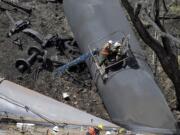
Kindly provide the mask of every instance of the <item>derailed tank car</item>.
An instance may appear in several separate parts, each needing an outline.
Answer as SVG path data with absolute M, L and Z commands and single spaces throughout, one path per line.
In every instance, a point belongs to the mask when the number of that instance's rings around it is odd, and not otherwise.
M 153 75 L 149 67 L 144 58 L 145 58 L 143 52 L 137 39 L 126 17 L 123 9 L 119 0 L 64 0 L 64 10 L 75 37 L 77 41 L 82 52 L 86 53 L 91 50 L 89 49 L 102 48 L 103 44 L 109 40 L 118 41 L 126 35 L 130 35 L 129 44 L 137 62 L 139 68 L 134 68 L 128 65 L 124 68 L 119 68 L 119 70 L 113 71 L 108 73 L 109 77 L 105 83 L 103 81 L 99 74 L 97 76 L 97 68 L 92 60 L 88 60 L 87 63 L 92 75 L 92 76 L 96 83 L 100 94 L 107 109 L 112 119 L 112 121 L 127 128 L 132 130 L 143 131 L 158 133 L 172 133 L 176 131 L 176 122 L 174 118 L 160 89 L 154 80 Z

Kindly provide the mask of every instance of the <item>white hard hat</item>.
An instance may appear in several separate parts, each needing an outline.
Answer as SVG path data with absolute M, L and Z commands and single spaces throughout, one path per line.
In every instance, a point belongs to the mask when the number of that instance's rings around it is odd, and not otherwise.
M 111 132 L 110 131 L 106 131 L 105 135 L 111 135 Z
M 113 44 L 113 41 L 111 40 L 108 41 L 109 44 Z
M 69 97 L 69 95 L 66 91 L 64 94 L 63 92 L 63 97 L 64 99 Z
M 54 128 L 53 126 L 53 131 L 58 132 L 59 132 L 59 128 L 60 127 L 56 126 Z
M 114 46 L 117 47 L 121 45 L 119 42 L 115 42 Z

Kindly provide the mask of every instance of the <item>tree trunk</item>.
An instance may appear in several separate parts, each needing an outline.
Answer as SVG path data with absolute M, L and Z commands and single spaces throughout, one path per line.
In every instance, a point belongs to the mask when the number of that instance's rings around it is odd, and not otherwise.
M 170 47 L 171 47 L 169 38 L 163 37 L 162 38 L 163 45 L 157 40 L 152 37 L 149 32 L 148 32 L 139 18 L 138 15 L 135 15 L 134 10 L 134 9 L 127 0 L 121 0 L 121 1 L 123 5 L 126 9 L 128 13 L 135 28 L 139 35 L 142 39 L 156 54 L 158 58 L 165 73 L 166 73 L 173 83 L 175 88 L 177 101 L 177 109 L 179 109 L 180 111 L 180 72 L 177 58 Z M 159 21 L 156 21 L 161 30 L 165 31 L 165 29 L 164 29 Z M 157 15 L 158 13 L 160 11 L 157 11 Z

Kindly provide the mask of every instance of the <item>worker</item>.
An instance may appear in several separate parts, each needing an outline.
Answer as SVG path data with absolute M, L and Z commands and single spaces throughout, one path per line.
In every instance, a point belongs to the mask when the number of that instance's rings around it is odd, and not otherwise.
M 54 126 L 56 127 L 53 127 L 53 134 L 51 135 L 57 135 L 59 131 L 60 131 L 58 126 Z
M 121 127 L 118 131 L 118 134 L 120 135 L 124 135 L 126 133 L 126 129 L 122 128 Z
M 55 126 L 55 128 L 54 126 L 52 130 L 48 129 L 46 135 L 57 135 L 59 132 L 60 131 L 58 126 Z
M 111 48 L 113 44 L 113 41 L 111 40 L 109 40 L 100 51 L 100 52 L 99 56 L 100 54 L 99 61 L 99 66 L 102 66 L 106 61 L 108 57 L 111 53 Z
M 103 130 L 104 128 L 103 124 L 100 124 L 96 127 L 100 130 Z
M 121 46 L 123 45 L 119 42 L 115 42 L 113 45 L 112 50 L 113 52 L 117 52 L 117 49 Z
M 123 52 L 123 45 L 119 42 L 115 42 L 114 46 L 113 47 L 113 52 L 116 52 L 116 61 L 122 60 Z
M 96 135 L 95 128 L 93 127 L 89 127 L 88 130 L 89 131 L 85 134 L 88 135 Z
M 105 127 L 101 124 L 100 124 L 96 127 L 89 127 L 88 129 L 88 133 L 87 131 L 86 135 L 100 135 L 100 133 L 104 128 Z
M 104 131 L 104 126 L 101 124 L 100 124 L 96 127 L 98 128 L 94 128 L 96 129 L 96 133 L 99 133 L 96 135 L 100 135 L 100 133 L 103 129 Z

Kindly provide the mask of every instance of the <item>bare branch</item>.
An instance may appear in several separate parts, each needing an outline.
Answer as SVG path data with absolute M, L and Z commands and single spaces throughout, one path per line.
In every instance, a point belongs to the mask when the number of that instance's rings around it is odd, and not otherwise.
M 169 42 L 165 42 L 166 40 L 169 41 L 169 38 L 166 38 L 168 37 L 175 38 L 170 36 L 172 36 L 173 35 L 168 35 L 165 30 L 159 27 L 147 14 L 148 13 L 143 13 L 144 17 L 146 17 L 153 25 L 158 31 L 161 35 L 162 40 L 163 44 L 151 36 L 151 35 L 147 30 L 140 19 L 138 15 L 136 18 L 133 7 L 131 5 L 128 0 L 121 0 L 121 1 L 123 5 L 126 9 L 128 13 L 135 28 L 139 35 L 142 39 L 156 54 L 164 70 L 168 76 L 172 81 L 174 85 L 176 93 L 177 101 L 177 107 L 180 111 L 180 72 L 178 68 L 179 68 L 178 61 L 177 57 L 174 54 L 171 49 L 169 50 L 166 48 L 170 46 Z M 177 41 L 179 42 L 178 38 Z M 162 24 L 160 23 L 159 23 L 160 25 Z M 166 37 L 163 36 L 168 36 Z M 142 11 L 141 12 L 142 14 Z
M 169 38 L 179 44 L 180 44 L 180 39 L 177 38 L 168 33 L 162 31 L 152 19 L 143 11 L 142 12 L 141 11 L 142 15 L 144 18 L 145 19 L 156 29 L 158 33 L 161 37 L 165 37 Z M 180 47 L 180 46 L 176 46 L 179 47 Z
M 148 44 L 156 53 L 156 54 L 160 55 L 157 57 L 162 57 L 162 58 L 164 57 L 163 54 L 165 55 L 167 53 L 165 53 L 163 48 L 160 42 L 152 37 L 146 29 L 141 21 L 138 16 L 136 18 L 135 16 L 133 7 L 132 7 L 128 1 L 129 0 L 121 0 L 122 3 L 126 9 L 136 29 L 140 36 L 146 44 Z
M 163 6 L 166 14 L 168 11 L 169 11 L 166 4 L 165 0 L 162 0 L 163 4 Z

